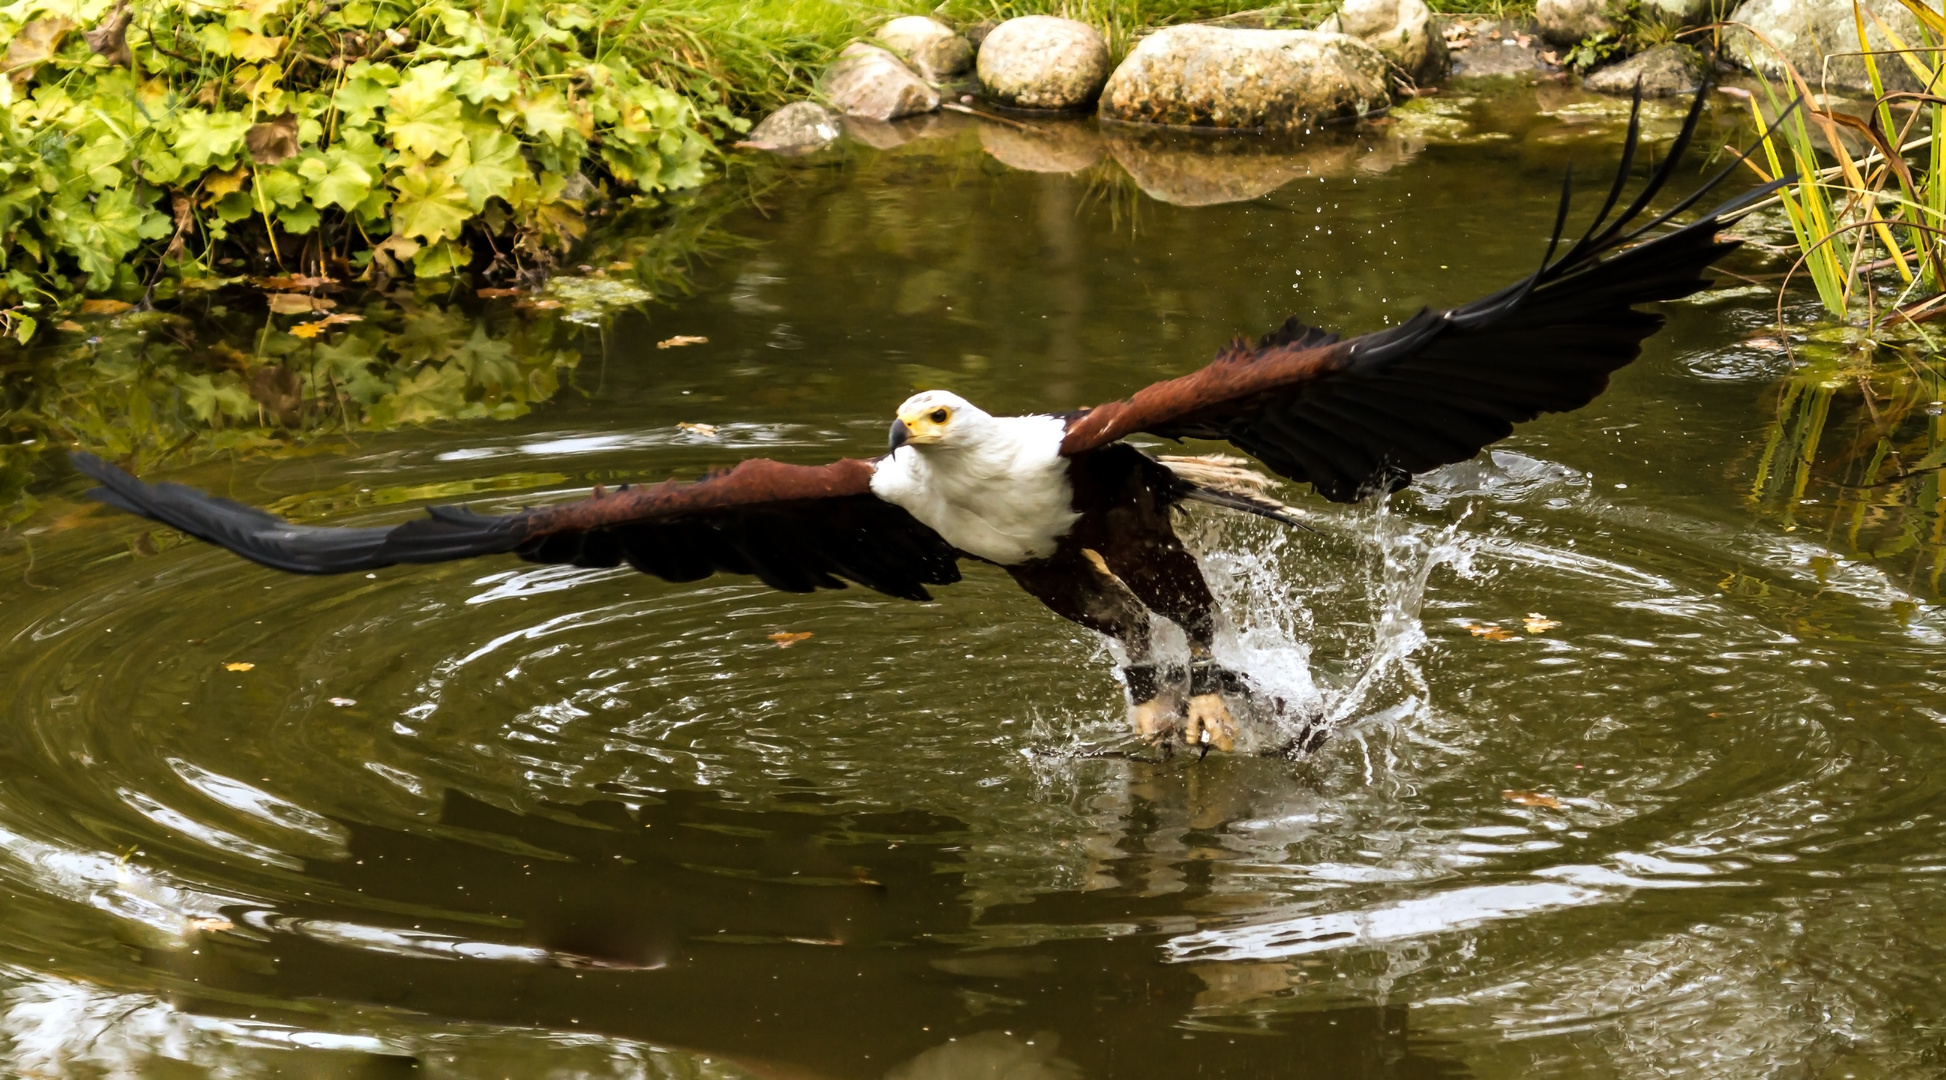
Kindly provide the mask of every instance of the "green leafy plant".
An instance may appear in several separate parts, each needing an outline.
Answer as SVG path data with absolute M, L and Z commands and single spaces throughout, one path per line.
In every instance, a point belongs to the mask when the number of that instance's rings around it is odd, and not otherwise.
M 123 0 L 21 0 L 0 10 L 0 32 L 12 36 L 0 91 L 0 303 L 15 338 L 30 339 L 49 312 L 86 293 L 140 297 L 164 271 L 194 279 L 229 264 L 332 276 L 437 276 L 468 267 L 515 272 L 546 263 L 582 235 L 589 202 L 604 196 L 647 196 L 697 186 L 707 175 L 710 126 L 742 126 L 723 106 L 645 78 L 644 38 L 612 39 L 598 14 L 578 4 L 499 0 L 478 6 L 373 0 L 326 4 L 305 0 L 153 0 L 134 18 Z

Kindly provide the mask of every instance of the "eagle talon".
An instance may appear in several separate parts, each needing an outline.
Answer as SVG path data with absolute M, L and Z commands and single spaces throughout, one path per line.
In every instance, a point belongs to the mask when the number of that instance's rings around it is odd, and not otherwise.
M 1212 692 L 1193 695 L 1189 700 L 1184 728 L 1184 741 L 1189 744 L 1217 750 L 1229 752 L 1235 748 L 1236 724 L 1221 694 Z
M 1143 741 L 1153 744 L 1160 742 L 1166 746 L 1178 728 L 1178 718 L 1164 698 L 1158 697 L 1131 705 L 1129 709 L 1129 720 L 1135 732 Z

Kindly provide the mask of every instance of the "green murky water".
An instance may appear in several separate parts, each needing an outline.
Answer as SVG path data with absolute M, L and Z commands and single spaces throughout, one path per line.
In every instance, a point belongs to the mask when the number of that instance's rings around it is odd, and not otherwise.
M 1156 765 L 1075 755 L 1122 737 L 1121 698 L 1103 650 L 981 567 L 927 606 L 854 591 L 788 598 L 735 578 L 678 587 L 629 575 L 490 561 L 318 580 L 276 575 L 79 502 L 80 483 L 40 457 L 0 557 L 0 1061 L 22 1076 L 897 1077 L 1930 1076 L 1946 1051 L 1942 667 L 1936 478 L 1859 491 L 1874 437 L 1910 456 L 1938 437 L 1937 391 L 1804 331 L 1779 342 L 1766 293 L 1726 290 L 1686 305 L 1590 409 L 1530 425 L 1483 460 L 1442 471 L 1383 506 L 1336 507 L 1291 491 L 1320 521 L 1315 536 L 1200 514 L 1193 529 L 1232 618 L 1220 652 L 1337 725 L 1306 761 L 1238 756 Z M 102 330 L 102 363 L 164 365 L 192 385 L 213 328 L 237 319 L 241 400 L 191 465 L 132 417 L 132 399 L 51 353 L 12 373 L 15 402 L 165 463 L 159 472 L 312 520 L 397 521 L 426 499 L 506 507 L 764 454 L 808 462 L 877 450 L 889 409 L 917 386 L 949 386 L 995 411 L 1066 409 L 1194 368 L 1227 338 L 1299 315 L 1354 331 L 1494 288 L 1537 262 L 1564 163 L 1592 178 L 1615 159 L 1616 114 L 1548 90 L 1428 111 L 1363 136 L 1286 150 L 977 127 L 949 116 L 749 177 L 756 201 L 716 210 L 692 291 L 586 329 L 464 299 L 400 294 L 312 341 L 228 310 L 197 309 L 191 328 Z M 313 394 L 321 347 L 350 379 L 349 343 L 394 365 L 361 411 L 288 403 L 285 429 L 253 409 Z M 1877 377 L 1911 400 L 1881 424 L 1856 386 Z M 263 388 L 249 366 L 273 354 L 290 374 Z M 407 405 L 450 420 L 387 431 Z M 1756 278 L 1779 268 L 1751 255 L 1731 267 Z M 290 426 L 323 433 L 281 453 Z

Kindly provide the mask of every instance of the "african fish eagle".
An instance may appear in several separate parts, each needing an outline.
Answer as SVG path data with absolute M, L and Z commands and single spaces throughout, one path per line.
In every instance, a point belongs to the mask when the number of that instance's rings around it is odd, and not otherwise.
M 1147 739 L 1230 750 L 1236 725 L 1224 698 L 1246 692 L 1246 683 L 1211 657 L 1219 613 L 1197 562 L 1174 531 L 1171 508 L 1193 499 L 1290 520 L 1287 508 L 1200 469 L 1153 457 L 1120 440 L 1135 434 L 1228 441 L 1277 473 L 1339 503 L 1405 486 L 1414 474 L 1471 458 L 1525 420 L 1586 405 L 1664 322 L 1636 305 L 1685 297 L 1706 287 L 1705 269 L 1738 245 L 1716 231 L 1774 183 L 1744 194 L 1691 223 L 1649 236 L 1723 179 L 1728 168 L 1668 212 L 1637 222 L 1672 175 L 1697 126 L 1707 88 L 1697 95 L 1671 151 L 1640 192 L 1613 220 L 1639 141 L 1639 118 L 1632 114 L 1621 166 L 1595 223 L 1557 259 L 1569 203 L 1565 185 L 1550 249 L 1536 273 L 1476 302 L 1441 311 L 1423 309 L 1400 325 L 1350 339 L 1291 320 L 1254 343 L 1238 339 L 1198 372 L 1145 387 L 1130 398 L 1063 415 L 993 416 L 951 392 L 921 392 L 899 407 L 886 455 L 808 466 L 755 458 L 697 481 L 661 481 L 494 517 L 447 505 L 393 528 L 304 526 L 176 484 L 147 484 L 89 454 L 74 453 L 74 465 L 104 485 L 93 496 L 279 570 L 322 575 L 508 553 L 539 563 L 631 568 L 678 583 L 722 572 L 753 575 L 771 588 L 801 593 L 855 583 L 898 598 L 930 600 L 926 587 L 957 582 L 962 557 L 996 564 L 1056 613 L 1121 643 L 1132 725 Z M 1182 627 L 1192 647 L 1187 671 L 1158 666 L 1149 643 L 1157 615 Z

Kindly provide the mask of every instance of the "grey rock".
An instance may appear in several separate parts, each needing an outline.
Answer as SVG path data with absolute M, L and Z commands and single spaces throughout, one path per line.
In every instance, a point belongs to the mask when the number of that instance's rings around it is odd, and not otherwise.
M 902 57 L 924 78 L 936 84 L 968 71 L 973 66 L 973 45 L 943 24 L 925 16 L 904 16 L 888 22 L 874 34 L 878 41 Z
M 979 21 L 968 25 L 962 30 L 963 35 L 976 51 L 982 46 L 987 36 L 1000 25 L 997 21 L 989 19 Z
M 1587 38 L 1600 33 L 1616 33 L 1619 29 L 1614 0 L 1538 0 L 1535 21 L 1542 37 L 1557 45 L 1572 46 Z
M 1478 37 L 1466 48 L 1453 50 L 1450 77 L 1456 80 L 1514 77 L 1529 77 L 1549 72 L 1553 69 L 1542 59 L 1538 50 L 1520 45 L 1510 31 L 1500 39 Z
M 1377 48 L 1418 86 L 1434 85 L 1447 76 L 1450 66 L 1450 52 L 1425 0 L 1345 0 L 1343 6 L 1318 27 L 1318 31 L 1350 34 Z
M 1081 108 L 1096 100 L 1109 73 L 1109 55 L 1105 41 L 1093 27 L 1071 20 L 1045 16 L 1027 16 L 1005 21 L 989 33 L 980 44 L 976 68 L 985 95 L 997 103 L 1018 108 L 1058 110 Z
M 1706 71 L 1705 61 L 1698 51 L 1684 44 L 1669 44 L 1645 51 L 1622 62 L 1598 69 L 1586 77 L 1583 84 L 1587 89 L 1603 93 L 1625 95 L 1632 94 L 1639 78 L 1644 97 L 1666 97 L 1692 91 L 1700 85 Z
M 813 102 L 801 101 L 786 105 L 762 120 L 745 138 L 734 145 L 740 148 L 763 150 L 791 155 L 808 153 L 825 146 L 839 137 L 842 132 L 836 114 Z
M 889 51 L 873 46 L 855 43 L 846 47 L 823 78 L 823 91 L 833 106 L 844 114 L 883 121 L 936 110 L 940 100 L 937 92 Z
M 1301 30 L 1231 29 L 1191 24 L 1164 28 L 1144 39 L 1113 73 L 1102 94 L 1101 115 L 1128 122 L 1238 129 L 1286 129 L 1304 127 L 1326 120 L 1371 114 L 1389 106 L 1388 61 L 1378 50 L 1353 36 Z
M 1732 16 L 1750 28 L 1735 27 L 1724 34 L 1724 55 L 1740 66 L 1774 78 L 1783 74 L 1786 59 L 1815 91 L 1825 88 L 1866 89 L 1870 84 L 1862 56 L 1831 56 L 1859 50 L 1851 0 L 1748 0 Z M 1865 5 L 1910 46 L 1920 41 L 1916 18 L 1896 0 L 1886 0 Z M 1877 65 L 1888 90 L 1919 90 L 1919 82 L 1895 54 L 1879 57 Z M 1868 41 L 1874 49 L 1892 47 L 1867 15 Z M 1775 49 L 1766 46 L 1753 30 L 1759 32 Z
M 1643 17 L 1653 17 L 1665 24 L 1683 26 L 1700 26 L 1712 21 L 1715 6 L 1723 7 L 1727 15 L 1727 4 L 1716 4 L 1711 0 L 1639 0 L 1639 14 Z
M 979 138 L 983 147 L 993 158 L 1014 169 L 1042 173 L 1072 173 L 1091 167 L 1101 161 L 1106 153 L 1102 135 L 1091 120 L 1049 120 L 1030 123 L 983 122 L 979 129 Z

